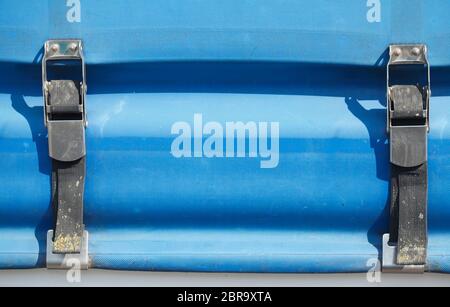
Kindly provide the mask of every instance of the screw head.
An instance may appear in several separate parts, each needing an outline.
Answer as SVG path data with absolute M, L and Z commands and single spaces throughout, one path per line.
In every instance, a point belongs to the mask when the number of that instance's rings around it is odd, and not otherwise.
M 421 53 L 421 52 L 420 48 L 416 47 L 415 47 L 411 50 L 411 54 L 415 56 L 419 56 Z
M 58 52 L 60 48 L 58 44 L 52 44 L 50 48 L 52 52 L 56 53 L 57 52 Z
M 77 51 L 78 47 L 79 46 L 75 43 L 73 43 L 69 45 L 69 50 L 73 52 Z
M 402 50 L 401 49 L 397 47 L 398 48 L 396 48 L 392 51 L 392 55 L 394 56 L 398 56 L 397 57 L 401 55 L 402 54 Z

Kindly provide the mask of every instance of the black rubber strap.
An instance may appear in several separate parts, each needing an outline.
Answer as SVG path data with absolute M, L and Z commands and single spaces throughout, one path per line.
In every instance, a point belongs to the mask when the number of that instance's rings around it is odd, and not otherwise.
M 52 173 L 52 204 L 55 211 L 56 220 L 53 240 L 54 244 L 53 253 L 67 254 L 80 253 L 84 229 L 83 220 L 83 203 L 85 179 L 85 156 L 79 160 L 72 162 L 63 162 L 52 159 L 53 170 Z
M 390 141 L 391 151 L 391 185 L 390 191 L 391 197 L 390 218 L 390 243 L 397 245 L 397 257 L 396 261 L 398 265 L 426 265 L 427 251 L 427 176 L 426 127 L 424 123 L 426 116 L 423 110 L 424 106 L 422 94 L 416 86 L 396 86 L 391 88 L 391 97 L 394 109 L 392 116 L 396 125 L 391 128 L 391 137 Z
M 427 253 L 427 163 L 415 168 L 404 168 L 392 165 L 391 188 L 391 228 L 390 233 L 391 237 L 391 241 L 396 243 L 398 247 L 397 258 L 397 264 L 404 265 L 417 265 L 426 263 Z
M 81 252 L 84 229 L 83 218 L 83 203 L 86 167 L 85 163 L 84 142 L 84 128 L 81 119 L 82 113 L 79 90 L 74 81 L 68 80 L 54 80 L 49 83 L 49 106 L 51 123 L 49 121 L 49 149 L 52 160 L 52 204 L 55 211 L 55 222 L 53 240 L 53 254 L 77 254 Z

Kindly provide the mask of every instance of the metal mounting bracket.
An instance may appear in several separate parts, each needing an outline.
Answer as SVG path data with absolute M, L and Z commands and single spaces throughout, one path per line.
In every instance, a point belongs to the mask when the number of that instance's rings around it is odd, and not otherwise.
M 421 65 L 425 67 L 426 71 L 426 84 L 423 84 L 421 89 L 424 95 L 426 118 L 425 124 L 429 132 L 429 100 L 431 96 L 431 70 L 427 55 L 428 53 L 427 45 L 391 45 L 389 48 L 390 59 L 387 68 L 387 104 L 388 108 L 387 117 L 387 129 L 388 133 L 392 127 L 392 117 L 393 113 L 392 98 L 393 93 L 391 88 L 392 86 L 391 81 L 392 69 L 399 66 L 408 65 Z
M 401 273 L 420 274 L 424 273 L 426 269 L 426 265 L 398 265 L 396 262 L 398 246 L 396 245 L 391 245 L 389 241 L 390 241 L 390 234 L 384 234 L 383 236 L 383 240 L 382 271 L 385 273 Z
M 53 252 L 53 230 L 49 230 L 47 234 L 47 244 L 46 259 L 47 269 L 69 269 L 73 268 L 83 270 L 89 270 L 89 252 L 88 248 L 89 242 L 89 235 L 87 231 L 84 231 L 81 245 L 81 249 L 80 253 L 76 254 L 57 254 Z
M 53 61 L 80 61 L 82 77 L 80 84 L 80 95 L 81 101 L 80 101 L 82 116 L 82 121 L 85 128 L 88 124 L 85 103 L 85 99 L 87 91 L 85 62 L 83 50 L 83 45 L 81 40 L 50 40 L 45 43 L 44 48 L 44 54 L 42 62 L 42 70 L 43 90 L 45 94 L 44 97 L 45 104 L 44 105 L 45 110 L 44 114 L 46 127 L 50 119 L 49 118 L 50 111 L 48 91 L 49 93 L 49 85 L 47 71 L 48 62 Z

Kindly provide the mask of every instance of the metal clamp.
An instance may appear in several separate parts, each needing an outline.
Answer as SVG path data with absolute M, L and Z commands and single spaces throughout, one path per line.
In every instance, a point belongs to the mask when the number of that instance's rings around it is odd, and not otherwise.
M 391 81 L 393 72 L 392 70 L 397 66 L 408 65 L 420 65 L 425 67 L 426 71 L 426 81 L 423 85 L 418 84 L 423 94 L 425 103 L 424 108 L 424 112 L 426 112 L 426 119 L 425 124 L 429 132 L 429 102 L 431 95 L 431 69 L 429 63 L 427 54 L 428 52 L 426 45 L 391 45 L 389 49 L 390 58 L 387 69 L 387 104 L 388 108 L 387 117 L 387 131 L 389 133 L 393 124 L 392 120 L 394 107 L 393 106 L 393 94 Z
M 52 229 L 47 232 L 47 242 L 46 263 L 48 269 L 64 269 L 77 268 L 81 270 L 89 270 L 89 263 L 88 240 L 89 236 L 87 231 L 84 231 L 82 241 L 81 250 L 79 254 L 57 254 L 53 252 L 53 246 L 52 242 L 54 233 Z
M 49 95 L 48 97 L 50 82 L 49 84 L 47 73 L 47 66 L 49 61 L 80 61 L 81 65 L 82 77 L 80 84 L 80 104 L 82 112 L 82 120 L 85 127 L 88 125 L 85 103 L 85 99 L 87 91 L 86 78 L 86 71 L 83 50 L 83 45 L 81 40 L 50 40 L 45 43 L 44 50 L 44 56 L 42 62 L 42 74 L 44 97 L 45 104 L 44 105 L 45 110 L 44 114 L 45 118 L 45 125 L 47 126 L 50 119 Z
M 419 274 L 423 274 L 426 269 L 426 265 L 398 265 L 396 259 L 397 259 L 398 245 L 390 245 L 390 234 L 383 234 L 383 242 L 382 249 L 383 247 L 382 262 L 382 271 L 385 273 L 398 273 Z
M 79 40 L 51 40 L 46 42 L 44 48 L 45 50 L 42 62 L 42 72 L 44 103 L 44 119 L 45 125 L 48 129 L 49 153 L 52 158 L 59 161 L 73 161 L 81 158 L 86 154 L 85 143 L 85 129 L 87 126 L 87 119 L 85 103 L 85 99 L 87 90 L 86 81 L 86 73 L 82 42 Z M 67 61 L 79 61 L 81 66 L 81 80 L 79 85 L 74 81 L 48 80 L 48 66 L 49 62 L 65 62 Z M 55 97 L 51 97 L 52 93 Z

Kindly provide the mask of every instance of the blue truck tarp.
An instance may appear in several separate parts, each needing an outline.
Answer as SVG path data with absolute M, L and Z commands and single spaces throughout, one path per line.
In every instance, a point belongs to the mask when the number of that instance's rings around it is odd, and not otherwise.
M 51 166 L 43 117 L 41 62 L 45 40 L 75 38 L 83 40 L 87 71 L 88 94 L 86 103 L 89 125 L 86 131 L 87 161 L 84 220 L 89 234 L 89 251 L 93 268 L 133 270 L 258 272 L 367 272 L 369 261 L 380 257 L 383 234 L 389 232 L 389 146 L 386 131 L 386 82 L 387 48 L 392 43 L 423 43 L 428 45 L 433 95 L 430 102 L 429 167 L 429 271 L 450 272 L 450 20 L 450 2 L 445 0 L 381 1 L 378 13 L 366 1 L 298 0 L 132 0 L 60 1 L 52 0 L 0 1 L 0 269 L 45 267 L 46 233 L 52 227 L 53 211 L 51 207 Z M 252 137 L 240 136 L 234 145 L 244 142 L 244 154 L 227 154 L 227 124 L 248 123 L 267 142 L 265 151 L 259 146 L 252 152 Z M 192 138 L 191 146 L 181 153 L 174 152 L 174 142 L 182 141 L 183 134 Z M 206 143 L 214 129 L 218 141 L 210 153 Z

